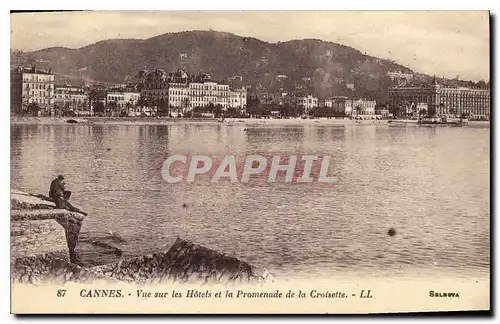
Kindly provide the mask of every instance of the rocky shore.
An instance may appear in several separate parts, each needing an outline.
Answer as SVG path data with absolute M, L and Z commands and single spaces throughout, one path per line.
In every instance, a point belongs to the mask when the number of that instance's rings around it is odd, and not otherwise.
M 97 281 L 111 282 L 154 283 L 166 283 L 170 282 L 183 283 L 218 284 L 259 284 L 274 280 L 266 270 L 260 271 L 246 262 L 183 239 L 177 238 L 171 246 L 151 254 L 133 258 L 121 258 L 121 250 L 103 242 L 86 238 L 80 238 L 80 229 L 85 218 L 83 214 L 55 208 L 55 204 L 42 195 L 36 195 L 11 189 L 11 281 L 17 283 L 41 284 L 52 283 L 62 284 L 71 282 L 82 283 L 89 283 Z M 107 258 L 108 263 L 100 262 L 93 264 L 81 261 L 82 245 L 86 245 L 82 250 L 92 250 L 97 254 L 112 254 L 113 258 Z

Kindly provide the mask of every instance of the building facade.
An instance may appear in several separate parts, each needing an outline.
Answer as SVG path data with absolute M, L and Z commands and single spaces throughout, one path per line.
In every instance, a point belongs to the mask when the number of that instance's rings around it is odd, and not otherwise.
M 357 116 L 361 115 L 366 116 L 368 115 L 371 116 L 375 115 L 375 111 L 376 101 L 360 99 L 356 99 L 358 100 L 347 100 L 346 103 L 346 111 L 350 111 L 352 116 Z
M 78 114 L 83 114 L 90 113 L 89 96 L 87 92 L 84 88 L 68 85 L 56 85 L 54 93 L 54 113 L 57 115 L 67 111 L 72 111 Z
M 141 94 L 140 92 L 118 91 L 114 91 L 112 92 L 108 92 L 106 95 L 106 103 L 108 104 L 111 102 L 116 102 L 117 106 L 121 108 L 134 107 L 138 105 Z
M 32 67 L 31 69 L 19 68 L 11 70 L 11 113 L 21 115 L 29 114 L 46 115 L 53 115 L 54 93 L 54 75 L 51 71 L 47 72 Z
M 186 82 L 184 83 L 169 83 L 167 102 L 169 107 L 181 112 L 186 112 L 190 110 L 192 106 L 192 99 L 190 95 L 190 84 Z
M 400 116 L 407 114 L 419 114 L 420 109 L 427 109 L 428 114 L 434 114 L 438 116 L 449 115 L 456 115 L 467 114 L 473 118 L 478 117 L 490 118 L 490 89 L 450 88 L 443 87 L 435 83 L 434 85 L 426 87 L 400 87 L 394 88 L 389 91 L 389 100 L 394 111 Z
M 304 96 L 299 96 L 295 98 L 297 107 L 303 109 L 303 110 L 306 115 L 310 113 L 313 109 L 318 107 L 318 98 L 311 95 L 308 95 Z
M 141 71 L 138 86 L 140 90 L 141 96 L 145 103 L 151 101 L 155 101 L 163 99 L 168 101 L 169 89 L 169 80 L 170 82 L 169 74 L 162 70 L 158 69 L 154 71 L 149 73 L 145 71 Z
M 140 79 L 137 84 L 141 90 L 141 96 L 145 105 L 166 105 L 171 113 L 175 115 L 192 111 L 197 108 L 210 106 L 210 105 L 222 107 L 222 110 L 226 110 L 230 107 L 246 107 L 246 89 L 239 90 L 235 90 L 233 103 L 231 106 L 230 90 L 229 85 L 224 82 L 217 82 L 213 80 L 210 75 L 206 74 L 189 75 L 182 70 L 172 73 L 168 73 L 162 70 L 158 69 L 150 73 L 143 71 L 139 72 Z
M 337 97 L 333 97 L 325 99 L 325 107 L 326 107 L 332 110 L 334 116 L 347 116 L 351 115 L 352 111 L 350 106 L 346 105 L 348 98 L 344 96 L 335 96 Z
M 245 88 L 240 88 L 242 89 L 230 90 L 229 94 L 228 107 L 231 108 L 237 109 L 243 112 L 245 111 L 247 103 L 247 89 Z
M 189 83 L 189 92 L 188 92 L 190 103 L 190 108 L 201 107 L 205 107 L 211 104 L 216 105 L 222 106 L 222 109 L 226 111 L 229 106 L 229 84 L 220 84 L 216 82 L 212 81 L 205 81 L 203 82 L 193 82 Z

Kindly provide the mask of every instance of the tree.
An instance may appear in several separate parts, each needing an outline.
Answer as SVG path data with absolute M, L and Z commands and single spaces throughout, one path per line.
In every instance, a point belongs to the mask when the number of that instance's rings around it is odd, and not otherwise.
M 34 116 L 38 116 L 40 111 L 40 106 L 35 102 L 30 102 L 27 108 L 30 115 Z
M 297 117 L 298 113 L 298 110 L 296 105 L 293 105 L 287 102 L 283 105 L 281 110 L 282 115 L 285 115 L 291 117 Z
M 357 116 L 360 115 L 361 107 L 358 105 L 356 105 L 355 110 L 356 110 L 356 114 Z
M 128 117 L 130 114 L 130 107 L 131 109 L 133 105 L 131 101 L 128 101 L 126 104 L 126 116 Z
M 428 116 L 431 117 L 435 117 L 436 115 L 436 108 L 434 106 L 430 106 L 432 107 L 429 107 L 428 112 Z
M 113 115 L 116 111 L 117 113 L 118 105 L 116 101 L 115 101 L 109 101 L 107 105 L 107 115 Z
M 298 116 L 302 116 L 303 115 L 305 110 L 304 111 L 304 106 L 300 105 L 301 106 L 296 107 L 297 113 Z
M 55 116 L 60 117 L 62 114 L 62 110 L 56 102 L 54 105 L 54 112 Z
M 168 116 L 169 114 L 169 109 L 168 104 L 165 98 L 162 97 L 158 102 L 158 112 L 159 116 Z
M 247 99 L 247 112 L 251 114 L 256 114 L 254 113 L 258 112 L 260 105 L 260 101 L 256 95 L 249 95 Z
M 63 105 L 62 114 L 64 116 L 68 116 L 70 111 L 71 111 L 71 107 L 69 102 L 66 102 L 64 106 Z
M 101 102 L 103 101 L 95 101 L 93 104 L 93 111 L 94 115 L 103 115 L 105 112 L 105 108 L 103 103 Z
M 190 102 L 188 98 L 183 98 L 181 102 L 182 111 L 185 112 L 186 112 L 190 105 Z M 191 109 L 191 116 L 193 116 L 193 109 Z
M 235 118 L 240 117 L 240 111 L 238 109 L 234 108 L 228 108 L 226 112 L 224 113 L 224 117 L 231 118 Z
M 102 89 L 96 88 L 92 88 L 89 92 L 89 106 L 93 107 L 93 113 L 96 114 L 100 115 L 104 114 L 105 109 L 104 105 L 102 101 L 105 97 L 105 93 Z
M 221 104 L 219 104 L 215 105 L 215 107 L 214 114 L 216 118 L 220 118 L 222 115 L 222 108 L 223 108 Z
M 481 89 L 487 89 L 488 85 L 487 84 L 484 80 L 481 80 L 477 82 L 477 87 Z
M 210 113 L 215 113 L 215 107 L 213 103 L 211 101 L 206 107 L 206 111 Z
M 143 96 L 141 95 L 137 103 L 137 104 L 140 108 L 140 115 L 142 115 L 143 111 L 143 107 L 145 103 L 145 100 Z
M 333 115 L 333 111 L 331 108 L 324 106 L 320 107 L 316 107 L 311 110 L 311 115 L 318 117 L 332 117 Z

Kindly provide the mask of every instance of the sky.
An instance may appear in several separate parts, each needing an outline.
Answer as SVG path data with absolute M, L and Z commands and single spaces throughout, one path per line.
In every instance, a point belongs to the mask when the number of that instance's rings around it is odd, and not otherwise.
M 316 38 L 353 47 L 369 55 L 393 60 L 418 72 L 449 78 L 456 78 L 477 81 L 490 79 L 489 72 L 490 65 L 489 52 L 489 13 L 484 11 L 213 11 L 91 11 L 85 12 L 31 13 L 11 14 L 11 49 L 28 51 L 57 46 L 79 48 L 105 39 L 118 38 L 128 38 L 145 39 L 165 33 L 192 30 L 213 30 L 229 32 L 237 35 L 253 37 L 269 42 L 287 41 L 293 39 Z

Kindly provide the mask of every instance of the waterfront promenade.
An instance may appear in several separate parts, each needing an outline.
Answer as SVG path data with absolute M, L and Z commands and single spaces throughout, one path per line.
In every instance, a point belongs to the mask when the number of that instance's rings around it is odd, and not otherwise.
M 232 125 L 246 125 L 250 126 L 271 125 L 295 126 L 306 125 L 316 125 L 320 126 L 329 125 L 368 125 L 372 124 L 383 125 L 388 124 L 388 120 L 356 120 L 329 118 L 303 119 L 301 118 L 279 119 L 275 118 L 227 118 L 223 121 L 213 118 L 176 118 L 154 117 L 78 117 L 74 118 L 68 117 L 25 117 L 15 116 L 10 118 L 10 123 L 14 125 L 18 124 L 23 125 L 36 124 L 47 125 L 70 124 L 66 121 L 73 119 L 79 123 L 77 124 L 96 125 L 106 124 L 113 125 L 180 125 L 184 124 L 199 125 L 219 125 L 223 124 Z M 490 126 L 490 121 L 469 121 L 469 126 Z

